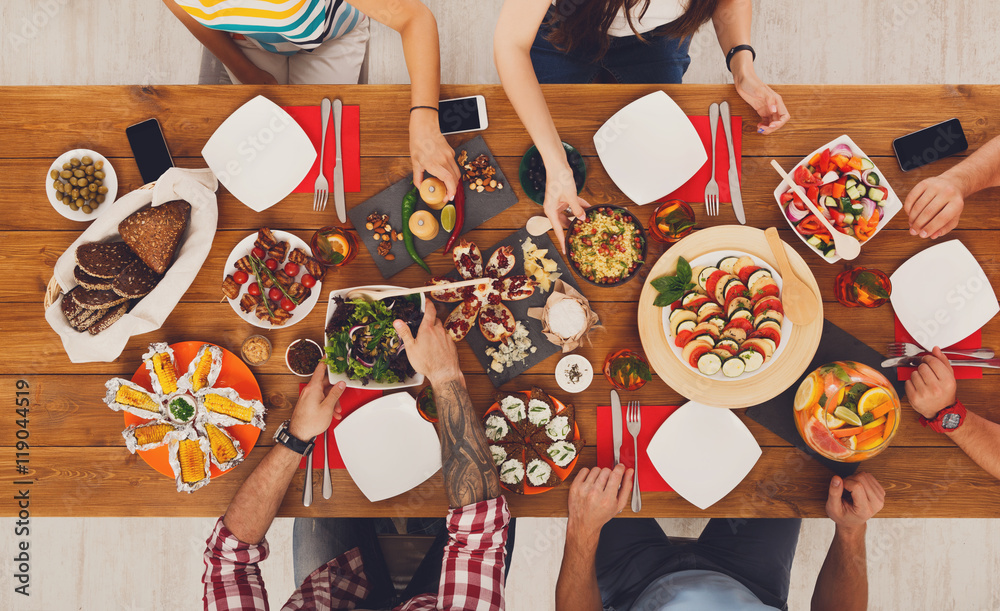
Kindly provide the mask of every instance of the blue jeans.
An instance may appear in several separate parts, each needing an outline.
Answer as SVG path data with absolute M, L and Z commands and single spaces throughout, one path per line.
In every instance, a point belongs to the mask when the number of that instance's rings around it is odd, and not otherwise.
M 765 604 L 781 609 L 786 609 L 791 569 L 801 524 L 801 519 L 711 519 L 696 542 L 677 545 L 670 542 L 656 521 L 650 518 L 616 518 L 608 522 L 602 529 L 596 557 L 598 582 L 604 606 L 627 610 L 649 584 L 663 575 L 686 570 L 711 570 L 730 576 L 746 586 Z
M 356 547 L 360 549 L 365 573 L 371 584 L 372 592 L 364 602 L 364 608 L 389 609 L 418 595 L 438 592 L 444 549 L 450 537 L 445 519 L 408 518 L 407 533 L 414 535 L 434 535 L 435 539 L 405 590 L 397 596 L 378 539 L 378 534 L 393 534 L 397 532 L 392 520 L 385 518 L 296 518 L 293 527 L 293 559 L 295 583 L 300 586 L 308 575 L 334 558 Z M 515 535 L 515 519 L 511 519 L 507 535 L 505 576 L 509 570 Z
M 664 36 L 644 35 L 646 42 L 640 41 L 636 36 L 612 37 L 609 49 L 603 57 L 594 61 L 594 50 L 578 49 L 568 53 L 558 49 L 545 38 L 549 32 L 548 15 L 537 32 L 530 54 L 537 79 L 541 84 L 584 84 L 593 82 L 602 71 L 607 71 L 621 84 L 679 84 L 691 61 L 688 52 L 691 38 L 679 39 Z

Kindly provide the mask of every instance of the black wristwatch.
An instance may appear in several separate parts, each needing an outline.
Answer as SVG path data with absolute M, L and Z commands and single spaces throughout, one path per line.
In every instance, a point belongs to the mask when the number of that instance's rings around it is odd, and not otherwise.
M 274 441 L 283 445 L 293 451 L 304 456 L 309 454 L 313 450 L 315 443 L 315 437 L 307 441 L 300 440 L 291 434 L 288 429 L 291 420 L 286 420 L 278 428 L 274 436 Z

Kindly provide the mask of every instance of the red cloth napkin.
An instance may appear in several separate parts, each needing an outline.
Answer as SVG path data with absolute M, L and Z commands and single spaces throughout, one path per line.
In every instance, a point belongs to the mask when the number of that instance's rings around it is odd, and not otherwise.
M 330 452 L 330 469 L 344 469 L 345 465 L 338 449 L 333 431 L 342 420 L 334 419 L 325 435 L 317 438 L 317 444 L 313 451 L 313 469 L 323 468 L 324 454 L 325 449 L 321 441 L 325 439 Z M 345 417 L 360 407 L 383 395 L 382 391 L 347 388 L 339 400 L 343 417 Z M 303 457 L 299 464 L 299 469 L 305 469 L 307 458 Z M 307 385 L 303 383 L 299 387 L 300 394 Z
M 667 417 L 677 410 L 679 406 L 652 406 L 642 405 L 641 410 L 641 427 L 638 439 L 639 453 L 639 483 L 641 491 L 669 491 L 673 490 L 662 478 L 651 462 L 646 453 L 646 449 L 653 436 Z M 611 406 L 597 406 L 597 467 L 614 468 L 613 440 L 611 410 Z M 635 467 L 633 444 L 632 436 L 627 432 L 626 405 L 622 404 L 622 442 L 620 450 L 620 461 L 628 467 Z
M 711 177 L 711 161 L 710 122 L 708 116 L 688 116 L 701 138 L 709 159 L 690 180 L 676 190 L 660 200 L 680 199 L 686 202 L 703 202 L 705 188 Z M 732 202 L 728 178 L 729 164 L 728 146 L 720 118 L 717 128 L 716 141 L 716 180 L 720 189 L 720 202 Z M 732 133 L 735 158 L 739 174 L 742 180 L 742 160 L 741 156 L 742 136 L 742 117 L 736 116 L 731 118 Z
M 976 349 L 982 347 L 982 333 L 981 329 L 953 345 L 943 349 Z M 982 369 L 974 367 L 954 367 L 955 379 L 982 379 Z M 913 343 L 919 345 L 905 329 L 899 319 L 894 315 L 895 341 Z M 897 367 L 897 376 L 900 382 L 908 380 L 915 369 L 907 367 Z M 960 360 L 965 357 L 948 356 L 952 360 Z
M 341 146 L 344 165 L 344 180 L 345 192 L 360 192 L 360 111 L 357 105 L 343 105 L 341 128 L 342 141 Z M 317 158 L 309 172 L 298 187 L 293 192 L 313 192 L 319 171 L 320 140 L 322 130 L 320 106 L 289 106 L 283 108 L 303 129 L 316 149 Z M 327 139 L 324 160 L 324 174 L 328 180 L 331 195 L 334 187 L 334 172 L 336 156 L 336 131 L 331 110 L 327 134 Z

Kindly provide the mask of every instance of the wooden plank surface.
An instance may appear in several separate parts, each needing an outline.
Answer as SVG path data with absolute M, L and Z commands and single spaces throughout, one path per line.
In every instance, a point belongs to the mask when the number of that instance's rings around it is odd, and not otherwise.
M 295 194 L 263 213 L 253 214 L 224 190 L 219 195 L 219 227 L 208 261 L 161 330 L 133 339 L 114 363 L 71 364 L 42 316 L 41 299 L 55 261 L 84 226 L 59 217 L 45 201 L 43 179 L 51 159 L 71 147 L 90 146 L 109 156 L 118 171 L 122 194 L 142 184 L 124 138 L 124 127 L 149 116 L 158 115 L 180 167 L 204 167 L 199 148 L 226 115 L 252 96 L 262 92 L 281 104 L 302 104 L 331 93 L 330 88 L 288 87 L 85 87 L 77 88 L 0 88 L 0 98 L 7 102 L 0 118 L 0 173 L 10 181 L 0 193 L 0 261 L 17 274 L 0 292 L 0 328 L 5 342 L 0 374 L 3 401 L 12 402 L 15 382 L 25 378 L 32 385 L 31 458 L 35 515 L 214 515 L 222 512 L 237 487 L 272 445 L 271 431 L 291 413 L 299 379 L 288 374 L 279 355 L 297 337 L 321 338 L 325 298 L 301 324 L 269 332 L 276 356 L 256 371 L 269 410 L 260 445 L 239 468 L 193 495 L 177 495 L 172 484 L 122 448 L 122 418 L 100 402 L 106 378 L 134 373 L 149 341 L 209 340 L 234 350 L 256 330 L 236 317 L 218 293 L 223 265 L 232 247 L 248 233 L 264 225 L 290 230 L 307 240 L 317 227 L 332 223 L 332 213 L 311 213 L 311 194 Z M 773 155 L 788 169 L 812 149 L 846 131 L 874 158 L 901 197 L 916 183 L 958 162 L 952 159 L 906 174 L 899 171 L 890 149 L 892 138 L 910 129 L 895 109 L 905 102 L 914 114 L 942 107 L 962 119 L 973 149 L 993 135 L 985 118 L 1000 99 L 999 87 L 801 87 L 782 92 L 804 111 L 778 134 L 763 138 L 744 128 L 743 191 L 751 226 L 775 226 L 811 266 L 823 293 L 827 317 L 878 350 L 893 338 L 891 309 L 849 310 L 833 301 L 833 279 L 846 264 L 827 265 L 792 235 L 772 197 L 777 178 L 767 164 Z M 864 465 L 889 489 L 885 517 L 996 516 L 999 487 L 946 438 L 923 429 L 907 405 L 893 448 Z M 764 450 L 763 458 L 736 491 L 704 513 L 671 493 L 644 493 L 644 516 L 822 516 L 829 473 L 738 411 Z M 359 203 L 409 173 L 405 119 L 406 87 L 335 88 L 346 103 L 362 103 L 362 192 L 347 195 L 348 206 Z M 590 138 L 598 126 L 619 107 L 657 87 L 559 87 L 546 88 L 562 137 L 580 147 L 587 157 L 588 181 L 583 196 L 594 204 L 626 202 L 600 164 Z M 445 508 L 439 475 L 405 496 L 373 505 L 365 501 L 344 471 L 335 472 L 336 501 L 301 507 L 301 477 L 297 477 L 282 507 L 281 515 L 437 515 Z M 642 348 L 636 330 L 636 305 L 648 265 L 636 280 L 614 290 L 581 283 L 606 326 L 577 351 L 597 365 L 613 348 Z M 531 143 L 499 87 L 449 86 L 443 96 L 486 92 L 492 126 L 483 134 L 508 177 L 516 177 L 520 156 Z M 576 404 L 587 447 L 579 466 L 595 464 L 596 406 L 607 403 L 608 384 L 599 376 L 587 392 L 573 396 L 558 392 L 552 378 L 558 354 L 506 386 L 510 390 L 539 385 Z M 1000 278 L 995 243 L 1000 222 L 991 211 L 989 192 L 968 199 L 961 230 L 951 233 L 971 249 L 991 279 Z M 890 272 L 931 243 L 909 236 L 904 216 L 897 217 L 856 262 Z M 521 202 L 472 233 L 470 238 L 487 247 L 517 229 L 541 208 L 526 199 L 514 183 Z M 727 98 L 738 115 L 749 110 L 727 86 L 664 87 L 689 114 L 702 114 L 711 101 Z M 541 496 L 511 498 L 515 516 L 564 515 L 566 486 Z M 353 263 L 328 275 L 323 291 L 366 283 L 379 274 L 364 249 Z M 492 401 L 493 389 L 466 343 L 458 345 L 476 408 L 482 413 Z M 992 399 L 993 371 L 982 379 L 959 382 L 963 401 L 985 417 L 1000 417 Z M 646 404 L 678 404 L 684 400 L 658 378 L 633 395 Z M 90 100 L 93 120 L 85 124 L 48 109 L 79 99 Z M 391 279 L 403 285 L 423 285 L 427 275 L 414 266 Z M 10 470 L 16 449 L 13 434 L 0 438 L 0 461 Z M 710 220 L 696 204 L 701 227 L 734 222 L 730 206 Z M 452 269 L 448 258 L 437 252 L 427 260 L 438 274 Z M 1000 325 L 984 328 L 984 345 L 1000 346 Z M 856 99 L 874 99 L 866 116 L 856 116 Z M 651 261 L 663 251 L 662 245 L 651 244 Z M 456 147 L 469 136 L 449 137 Z M 652 211 L 635 209 L 643 219 Z

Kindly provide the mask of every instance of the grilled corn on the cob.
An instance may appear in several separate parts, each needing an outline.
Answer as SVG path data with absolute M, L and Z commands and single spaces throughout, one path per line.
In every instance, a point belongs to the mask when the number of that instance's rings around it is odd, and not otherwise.
M 194 439 L 185 439 L 180 441 L 178 452 L 178 459 L 180 464 L 182 481 L 187 484 L 192 484 L 204 479 L 208 476 L 205 470 L 205 456 L 198 440 Z
M 158 443 L 162 441 L 166 434 L 174 430 L 174 427 L 168 424 L 158 423 L 154 423 L 137 427 L 134 431 L 135 438 L 138 445 L 143 446 L 153 443 Z
M 251 406 L 241 405 L 226 397 L 220 394 L 213 393 L 209 393 L 204 396 L 204 405 L 208 411 L 229 416 L 243 422 L 250 422 L 254 415 L 254 411 Z
M 210 423 L 205 423 L 205 429 L 209 439 L 213 457 L 217 464 L 222 463 L 226 463 L 238 457 L 239 452 L 232 438 L 223 430 Z
M 149 394 L 125 385 L 120 385 L 115 395 L 115 401 L 120 404 L 148 410 L 152 412 L 159 412 L 159 405 Z

